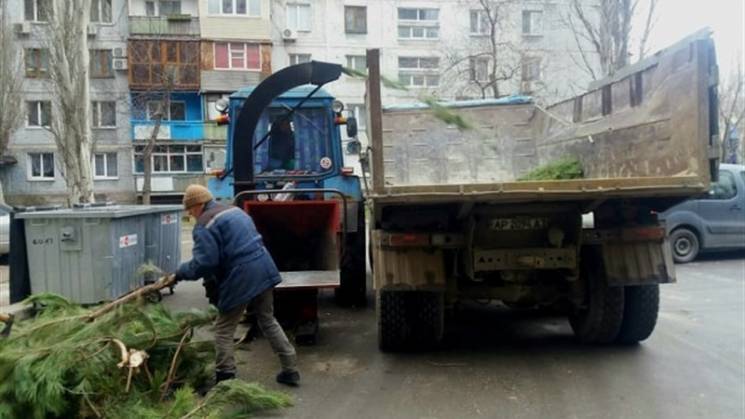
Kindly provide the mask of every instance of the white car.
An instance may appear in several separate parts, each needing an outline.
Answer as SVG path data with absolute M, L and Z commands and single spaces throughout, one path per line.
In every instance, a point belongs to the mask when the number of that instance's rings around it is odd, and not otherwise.
M 5 255 L 9 253 L 10 233 L 10 219 L 9 210 L 1 205 L 0 206 L 0 256 Z

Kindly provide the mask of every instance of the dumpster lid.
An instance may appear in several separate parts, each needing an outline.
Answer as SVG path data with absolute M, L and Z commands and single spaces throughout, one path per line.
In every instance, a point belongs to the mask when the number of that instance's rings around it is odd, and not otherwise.
M 122 218 L 142 215 L 183 211 L 183 207 L 179 205 L 110 205 L 106 206 L 96 206 L 77 208 L 69 208 L 54 210 L 29 211 L 16 214 L 16 217 L 20 219 L 47 219 L 66 218 L 70 219 L 91 218 Z

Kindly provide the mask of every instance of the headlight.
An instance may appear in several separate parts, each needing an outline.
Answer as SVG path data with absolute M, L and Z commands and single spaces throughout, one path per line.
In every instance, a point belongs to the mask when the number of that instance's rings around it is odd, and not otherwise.
M 332 109 L 336 114 L 341 113 L 344 109 L 344 105 L 341 101 L 337 100 L 335 100 L 332 105 Z

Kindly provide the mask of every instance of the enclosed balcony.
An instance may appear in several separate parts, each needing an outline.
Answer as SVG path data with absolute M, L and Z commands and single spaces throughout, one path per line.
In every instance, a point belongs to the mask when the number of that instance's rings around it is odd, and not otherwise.
M 199 18 L 194 16 L 183 14 L 176 14 L 167 16 L 129 16 L 129 33 L 133 36 L 167 36 L 200 37 L 200 27 Z

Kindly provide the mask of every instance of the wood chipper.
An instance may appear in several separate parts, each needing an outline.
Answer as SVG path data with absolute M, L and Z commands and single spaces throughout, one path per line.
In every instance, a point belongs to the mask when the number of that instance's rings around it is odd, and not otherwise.
M 282 275 L 283 281 L 275 291 L 275 313 L 283 325 L 295 328 L 296 339 L 313 342 L 318 328 L 317 299 L 319 288 L 334 288 L 338 302 L 349 305 L 365 305 L 366 299 L 364 203 L 359 179 L 351 168 L 344 167 L 340 125 L 346 125 L 348 138 L 356 138 L 356 119 L 343 116 L 343 105 L 320 87 L 339 78 L 342 70 L 340 65 L 318 62 L 311 62 L 288 67 L 274 74 L 255 87 L 244 88 L 232 94 L 229 100 L 218 104 L 219 110 L 227 116 L 222 121 L 228 123 L 228 135 L 226 169 L 208 183 L 215 197 L 228 199 L 251 215 Z

